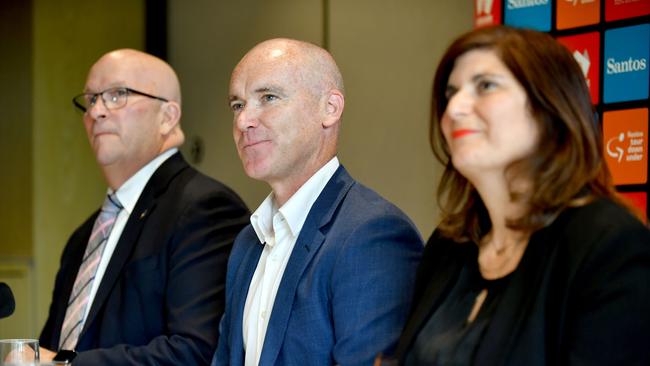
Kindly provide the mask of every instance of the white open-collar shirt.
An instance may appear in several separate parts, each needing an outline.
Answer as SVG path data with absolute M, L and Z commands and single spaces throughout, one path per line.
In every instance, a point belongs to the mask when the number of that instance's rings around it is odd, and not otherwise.
M 243 318 L 243 340 L 245 352 L 245 366 L 257 366 L 259 362 L 267 328 L 279 286 L 285 269 L 295 244 L 303 225 L 312 206 L 340 165 L 338 158 L 334 157 L 301 186 L 282 207 L 278 208 L 273 193 L 269 194 L 251 217 L 251 224 L 261 243 L 265 244 L 250 284 L 245 304 Z

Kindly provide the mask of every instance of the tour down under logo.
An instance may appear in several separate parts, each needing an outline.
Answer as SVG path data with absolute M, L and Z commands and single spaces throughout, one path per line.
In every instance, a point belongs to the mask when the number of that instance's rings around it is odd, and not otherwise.
M 647 180 L 648 132 L 648 108 L 643 108 L 605 112 L 603 116 L 603 138 L 605 159 L 611 172 L 616 185 L 635 184 L 645 184 Z

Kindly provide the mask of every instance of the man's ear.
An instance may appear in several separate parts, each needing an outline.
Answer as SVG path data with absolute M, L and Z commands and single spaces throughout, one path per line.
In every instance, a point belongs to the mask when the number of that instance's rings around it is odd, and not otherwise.
M 181 111 L 180 106 L 177 102 L 171 101 L 165 103 L 162 107 L 163 119 L 161 123 L 161 133 L 164 135 L 168 135 L 179 123 L 181 115 Z
M 323 121 L 323 127 L 326 128 L 332 127 L 340 121 L 344 108 L 345 101 L 344 100 L 344 96 L 341 91 L 335 89 L 328 91 L 325 107 L 325 113 L 326 117 Z

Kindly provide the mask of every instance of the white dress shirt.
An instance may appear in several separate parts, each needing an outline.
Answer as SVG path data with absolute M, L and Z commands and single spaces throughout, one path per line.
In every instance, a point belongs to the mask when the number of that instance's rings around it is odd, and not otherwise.
M 124 228 L 133 209 L 146 185 L 151 177 L 161 164 L 179 150 L 176 148 L 172 148 L 162 153 L 143 167 L 123 184 L 118 189 L 115 193 L 123 209 L 119 212 L 108 238 L 92 285 L 88 303 L 91 306 L 86 306 L 84 318 L 84 322 L 87 317 L 106 269 Z M 107 194 L 112 194 L 113 190 L 108 188 Z
M 278 209 L 273 193 L 269 194 L 251 217 L 251 224 L 261 243 L 265 244 L 249 287 L 243 314 L 243 339 L 245 354 L 245 366 L 258 366 L 261 355 L 268 323 L 271 316 L 276 295 L 286 267 L 297 238 L 312 206 L 326 185 L 340 165 L 337 157 L 334 157 L 301 186 L 283 206 Z

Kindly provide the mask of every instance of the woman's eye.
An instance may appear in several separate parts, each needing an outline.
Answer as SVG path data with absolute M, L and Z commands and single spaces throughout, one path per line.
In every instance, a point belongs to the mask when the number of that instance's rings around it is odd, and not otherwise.
M 447 87 L 444 94 L 445 100 L 448 101 L 452 98 L 455 93 L 456 93 L 457 89 L 452 87 Z
M 488 91 L 494 89 L 497 85 L 497 84 L 491 81 L 487 80 L 481 80 L 483 81 L 479 81 L 478 86 L 479 91 Z

